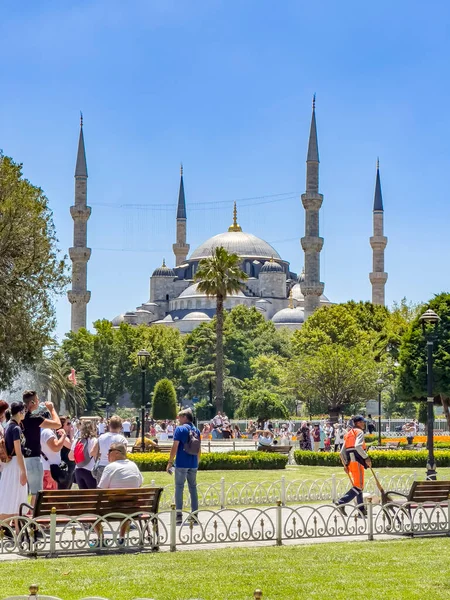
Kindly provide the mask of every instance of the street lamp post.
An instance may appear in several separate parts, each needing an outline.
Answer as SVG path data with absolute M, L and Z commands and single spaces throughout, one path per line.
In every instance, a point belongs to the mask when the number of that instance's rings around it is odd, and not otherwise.
M 376 381 L 376 384 L 378 388 L 378 444 L 380 447 L 382 443 L 381 440 L 381 416 L 382 408 L 381 399 L 381 395 L 384 383 L 384 382 L 381 378 Z
M 148 364 L 150 356 L 149 352 L 145 350 L 141 350 L 137 353 L 138 361 L 139 365 L 141 369 L 141 451 L 145 453 L 145 397 L 146 375 L 146 371 Z
M 426 475 L 428 480 L 437 480 L 437 475 L 434 454 L 434 415 L 433 376 L 433 346 L 434 338 L 440 318 L 433 310 L 429 309 L 420 317 L 424 336 L 427 344 L 427 446 L 428 452 L 427 471 Z M 433 327 L 426 327 L 430 325 Z

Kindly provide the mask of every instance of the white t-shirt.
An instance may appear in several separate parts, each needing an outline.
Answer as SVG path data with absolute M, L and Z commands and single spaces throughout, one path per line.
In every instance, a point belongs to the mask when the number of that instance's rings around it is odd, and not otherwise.
M 131 431 L 131 424 L 130 422 L 126 420 L 127 421 L 123 421 L 122 426 L 124 434 L 125 433 L 130 433 Z
M 86 465 L 81 467 L 77 464 L 75 468 L 84 468 L 87 470 L 92 471 L 93 468 L 95 464 L 95 459 L 91 458 L 90 462 Z M 96 438 L 90 438 L 89 437 L 87 447 L 89 455 L 92 451 L 96 442 Z M 73 452 L 78 441 L 80 441 L 80 437 L 79 439 L 74 440 L 71 447 L 71 451 Z
M 106 429 L 106 425 L 105 423 L 101 423 L 99 422 L 97 426 L 97 431 L 99 435 L 105 433 Z
M 50 471 L 50 465 L 59 465 L 61 461 L 61 456 L 60 452 L 55 452 L 50 449 L 47 442 L 51 439 L 58 441 L 58 439 L 54 431 L 50 429 L 43 428 L 40 435 L 41 443 L 41 449 L 42 453 L 46 456 L 48 460 L 46 460 L 41 454 L 41 460 L 43 467 L 43 471 Z
M 103 489 L 114 488 L 139 488 L 143 482 L 143 477 L 136 464 L 128 459 L 123 459 L 108 463 L 104 470 L 100 481 L 98 487 Z
M 161 441 L 168 441 L 168 433 L 165 431 L 161 431 L 158 435 L 158 439 Z
M 127 448 L 127 441 L 125 437 L 120 433 L 115 433 L 107 432 L 98 437 L 99 453 L 100 458 L 99 463 L 100 466 L 104 466 L 108 465 L 108 453 L 110 446 L 114 443 L 119 443 L 124 444 Z
M 172 424 L 168 424 L 166 429 L 168 436 L 173 436 L 174 430 L 174 428 Z

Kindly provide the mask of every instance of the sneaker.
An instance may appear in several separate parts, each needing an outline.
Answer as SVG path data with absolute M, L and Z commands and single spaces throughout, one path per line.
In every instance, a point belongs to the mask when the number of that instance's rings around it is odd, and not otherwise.
M 342 515 L 346 517 L 347 515 L 344 505 L 337 503 L 339 502 L 334 502 L 334 504 L 337 509 Z
M 201 524 L 198 519 L 197 517 L 191 517 L 188 524 L 190 525 L 192 523 L 193 526 L 200 526 Z

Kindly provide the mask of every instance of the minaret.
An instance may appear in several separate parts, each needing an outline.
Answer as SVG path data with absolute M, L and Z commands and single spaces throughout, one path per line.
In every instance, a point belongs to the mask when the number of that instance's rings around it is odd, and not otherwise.
M 320 298 L 324 290 L 324 284 L 320 280 L 320 255 L 323 245 L 323 238 L 319 237 L 319 213 L 323 200 L 323 195 L 318 192 L 319 182 L 319 159 L 315 112 L 315 95 L 313 96 L 312 115 L 307 157 L 306 192 L 301 196 L 303 206 L 305 210 L 305 236 L 300 241 L 305 254 L 304 262 L 305 268 L 304 280 L 300 282 L 301 290 L 304 297 L 304 307 L 305 319 L 313 313 L 320 305 Z
M 75 176 L 75 204 L 69 208 L 74 222 L 74 230 L 73 247 L 69 248 L 69 255 L 72 262 L 72 288 L 68 293 L 68 298 L 71 304 L 71 330 L 75 332 L 86 325 L 87 304 L 90 299 L 91 293 L 87 289 L 87 263 L 91 254 L 91 249 L 87 247 L 87 222 L 91 213 L 91 209 L 87 204 L 87 178 L 88 178 L 83 130 L 83 118 L 81 114 L 79 140 Z
M 189 251 L 190 245 L 186 243 L 186 223 L 187 219 L 183 177 L 183 165 L 180 166 L 180 184 L 177 210 L 176 225 L 176 242 L 173 246 L 173 251 L 175 255 L 176 263 L 176 267 L 184 263 L 187 257 Z
M 369 273 L 369 278 L 372 285 L 372 303 L 385 306 L 385 286 L 388 276 L 384 270 L 385 266 L 384 253 L 388 239 L 384 235 L 384 213 L 381 189 L 379 166 L 379 160 L 377 160 L 377 168 L 373 212 L 373 235 L 370 239 L 370 244 L 373 251 L 373 272 Z

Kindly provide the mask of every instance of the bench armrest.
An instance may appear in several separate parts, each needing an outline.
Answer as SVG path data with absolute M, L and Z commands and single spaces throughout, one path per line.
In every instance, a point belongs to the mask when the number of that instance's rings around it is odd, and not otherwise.
M 391 490 L 393 491 L 385 491 L 386 495 L 396 495 L 401 496 L 407 499 L 408 499 L 409 496 L 406 494 L 397 491 Z
M 33 511 L 33 507 L 27 503 L 21 503 L 19 509 L 19 516 L 24 516 L 22 511 L 23 507 L 26 507 L 31 510 L 32 513 Z

